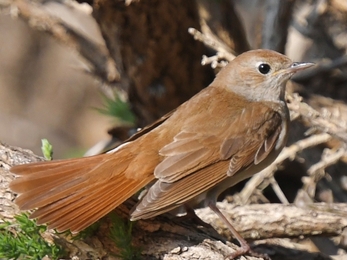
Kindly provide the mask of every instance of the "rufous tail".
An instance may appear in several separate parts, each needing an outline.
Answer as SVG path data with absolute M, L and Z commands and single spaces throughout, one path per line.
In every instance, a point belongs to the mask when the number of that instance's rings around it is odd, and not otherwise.
M 77 232 L 82 230 L 98 220 L 127 199 L 147 184 L 154 178 L 153 173 L 148 173 L 140 176 L 143 178 L 132 177 L 131 169 L 131 165 L 134 155 L 127 151 L 127 148 L 113 154 L 105 154 L 89 157 L 74 159 L 45 162 L 41 162 L 32 164 L 15 166 L 10 171 L 20 176 L 10 184 L 10 188 L 15 192 L 20 194 L 15 201 L 21 210 L 37 209 L 30 217 L 37 218 L 38 224 L 48 223 L 50 228 L 54 228 L 61 232 L 69 229 L 73 232 Z

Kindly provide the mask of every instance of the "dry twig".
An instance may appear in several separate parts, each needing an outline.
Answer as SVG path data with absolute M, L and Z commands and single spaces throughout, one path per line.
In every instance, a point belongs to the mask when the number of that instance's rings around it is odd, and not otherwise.
M 323 178 L 325 174 L 325 169 L 331 165 L 332 165 L 339 161 L 343 156 L 347 156 L 347 151 L 343 148 L 341 148 L 336 151 L 334 151 L 330 149 L 325 149 L 323 153 L 322 152 L 322 157 L 320 161 L 315 164 L 314 164 L 307 170 L 308 176 L 308 177 L 303 178 L 303 181 L 304 185 L 303 190 L 305 190 L 311 198 L 314 198 L 316 189 L 316 186 L 319 180 Z
M 300 114 L 301 118 L 305 120 L 305 121 L 309 126 L 321 131 L 329 134 L 341 140 L 347 144 L 347 123 L 343 120 L 338 120 L 333 118 L 329 118 L 321 114 L 306 103 L 302 102 L 302 98 L 297 94 L 293 94 L 292 96 L 290 95 L 287 96 L 289 102 L 288 105 L 289 109 L 293 112 Z
M 247 183 L 244 188 L 240 193 L 241 202 L 246 203 L 257 187 L 266 180 L 270 179 L 278 169 L 278 168 L 284 160 L 289 159 L 294 159 L 297 154 L 298 153 L 307 148 L 315 146 L 319 144 L 325 143 L 332 138 L 329 134 L 325 133 L 314 135 L 302 140 L 300 140 L 288 147 L 285 147 L 275 161 L 268 167 L 262 171 L 252 177 Z
M 193 35 L 195 39 L 202 42 L 207 46 L 217 51 L 216 55 L 213 56 L 208 58 L 209 57 L 204 56 L 202 62 L 203 65 L 210 64 L 210 62 L 213 68 L 219 67 L 223 67 L 228 63 L 224 61 L 230 61 L 234 59 L 235 55 L 231 54 L 231 50 L 224 44 L 218 40 L 214 37 L 213 38 L 211 37 L 213 36 L 204 34 L 194 28 L 189 28 L 188 31 L 191 35 Z

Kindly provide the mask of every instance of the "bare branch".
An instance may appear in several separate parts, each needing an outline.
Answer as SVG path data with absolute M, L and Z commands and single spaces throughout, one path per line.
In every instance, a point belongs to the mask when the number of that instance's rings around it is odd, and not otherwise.
M 329 141 L 332 137 L 326 133 L 314 135 L 302 140 L 298 141 L 289 147 L 285 147 L 275 161 L 268 167 L 262 171 L 252 177 L 247 183 L 244 188 L 240 193 L 241 202 L 246 203 L 249 199 L 253 193 L 256 188 L 265 180 L 271 178 L 278 169 L 282 162 L 287 159 L 294 159 L 297 154 L 298 153 L 303 150 Z
M 289 102 L 288 105 L 289 109 L 294 112 L 300 114 L 301 118 L 305 120 L 310 126 L 315 128 L 323 132 L 325 132 L 343 141 L 343 142 L 347 142 L 347 123 L 343 120 L 337 120 L 332 118 L 328 118 L 327 116 L 321 114 L 306 103 L 300 101 L 302 99 L 297 93 L 292 96 L 288 95 L 287 97 Z
M 324 235 L 331 236 L 340 235 L 347 226 L 347 205 L 343 203 L 335 204 L 328 204 L 322 203 L 312 204 L 304 208 L 300 208 L 294 205 L 270 204 L 258 204 L 246 205 L 241 207 L 222 201 L 224 202 L 217 203 L 219 208 L 223 211 L 227 218 L 233 219 L 233 225 L 244 238 L 249 239 L 258 239 L 276 237 L 299 237 L 303 235 L 307 236 Z M 214 213 L 208 208 L 196 210 L 198 215 L 206 222 L 211 224 L 219 233 L 231 239 L 230 231 L 225 227 Z
M 194 28 L 189 28 L 188 31 L 190 34 L 194 36 L 194 39 L 202 42 L 207 46 L 217 51 L 217 54 L 213 56 L 208 58 L 205 56 L 202 61 L 203 65 L 211 63 L 214 68 L 219 67 L 223 67 L 227 64 L 219 61 L 221 60 L 225 60 L 229 62 L 235 58 L 235 55 L 231 54 L 231 50 L 223 43 L 215 37 L 214 37 L 212 33 L 207 35 L 202 33 Z
M 303 179 L 304 186 L 302 189 L 306 191 L 311 198 L 314 198 L 317 184 L 325 175 L 325 169 L 331 165 L 332 165 L 339 161 L 342 157 L 347 156 L 347 151 L 343 148 L 341 148 L 336 151 L 334 151 L 330 149 L 325 149 L 319 162 L 311 166 L 307 171 L 307 172 L 309 176 Z
M 281 202 L 281 203 L 285 205 L 289 205 L 289 201 L 288 200 L 284 194 L 282 190 L 273 176 L 271 177 L 270 177 L 269 181 L 271 185 L 272 188 L 277 196 Z

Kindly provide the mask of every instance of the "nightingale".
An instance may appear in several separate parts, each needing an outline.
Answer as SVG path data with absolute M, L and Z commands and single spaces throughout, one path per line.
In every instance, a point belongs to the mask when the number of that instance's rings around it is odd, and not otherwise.
M 217 196 L 226 189 L 260 171 L 272 163 L 285 145 L 288 136 L 289 114 L 284 98 L 286 84 L 292 75 L 313 65 L 313 63 L 293 62 L 286 56 L 271 50 L 252 50 L 238 56 L 221 70 L 210 85 L 174 110 L 134 135 L 120 146 L 104 154 L 82 158 L 42 162 L 11 167 L 11 171 L 19 176 L 10 183 L 10 188 L 19 195 L 15 201 L 21 210 L 36 210 L 31 214 L 31 218 L 36 218 L 38 224 L 48 223 L 48 228 L 54 228 L 61 232 L 69 229 L 73 232 L 81 231 L 108 213 L 141 189 L 147 186 L 147 191 L 130 213 L 130 220 L 147 219 L 185 205 L 191 207 L 202 201 L 214 211 L 228 227 L 241 246 L 231 257 L 245 253 L 250 249 L 248 244 L 237 232 L 216 205 Z

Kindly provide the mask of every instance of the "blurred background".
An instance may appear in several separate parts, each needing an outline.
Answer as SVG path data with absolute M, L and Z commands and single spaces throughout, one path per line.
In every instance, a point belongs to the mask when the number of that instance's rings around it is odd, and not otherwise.
M 112 119 L 102 115 L 93 108 L 102 106 L 102 100 L 98 87 L 101 83 L 83 70 L 83 61 L 77 52 L 59 43 L 50 36 L 31 28 L 23 19 L 13 19 L 10 14 L 3 12 L 0 17 L 0 140 L 8 144 L 30 149 L 40 155 L 41 138 L 46 138 L 54 145 L 54 158 L 60 158 L 75 155 L 82 155 L 85 150 L 107 136 L 107 129 L 114 123 Z M 44 6 L 47 11 L 56 15 L 96 41 L 103 43 L 102 37 L 94 19 L 87 13 L 57 2 L 47 2 Z M 87 12 L 91 7 L 86 5 Z
M 100 144 L 93 153 L 103 151 L 128 137 L 138 128 L 146 126 L 170 111 L 208 85 L 222 66 L 236 55 L 248 50 L 261 48 L 274 50 L 284 53 L 294 60 L 316 62 L 318 66 L 296 76 L 288 85 L 287 91 L 291 96 L 293 122 L 288 145 L 325 133 L 330 135 L 329 141 L 313 143 L 306 149 L 301 149 L 282 164 L 276 177 L 266 178 L 251 187 L 251 191 L 240 204 L 256 202 L 285 202 L 273 191 L 274 183 L 279 185 L 289 202 L 298 202 L 302 206 L 317 202 L 334 203 L 347 201 L 347 104 L 347 0 L 341 0 L 174 0 L 77 0 L 0 0 L 0 142 L 29 149 L 40 155 L 41 139 L 47 138 L 53 146 L 55 159 L 83 155 L 90 147 Z M 347 232 L 337 238 L 315 237 L 310 240 L 311 251 L 334 255 L 346 255 L 347 245 Z M 246 182 L 235 188 L 240 191 Z M 296 100 L 294 93 L 301 95 Z M 238 203 L 235 195 L 233 202 Z

